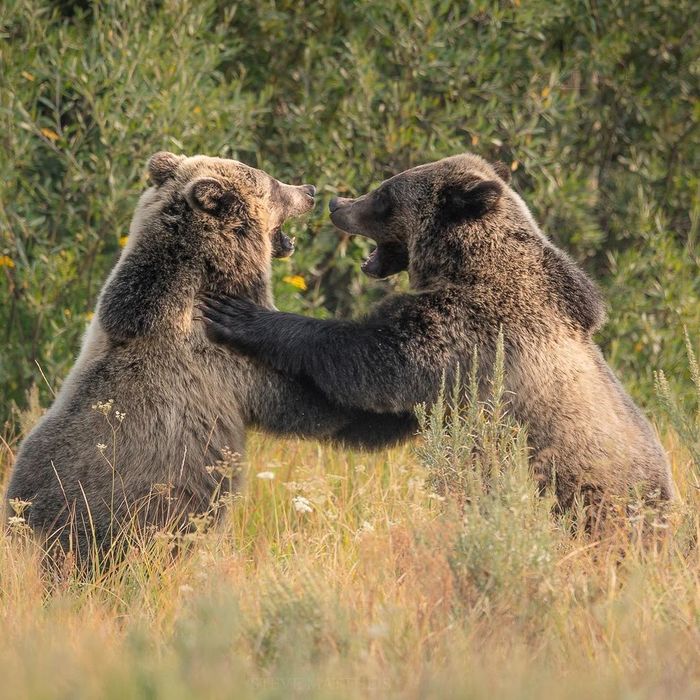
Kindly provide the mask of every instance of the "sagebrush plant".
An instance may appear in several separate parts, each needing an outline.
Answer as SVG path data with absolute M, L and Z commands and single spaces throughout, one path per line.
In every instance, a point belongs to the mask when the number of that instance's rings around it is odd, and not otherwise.
M 552 517 L 554 498 L 552 494 L 541 494 L 530 472 L 526 431 L 509 415 L 505 381 L 504 341 L 502 332 L 499 336 L 487 396 L 481 395 L 477 377 L 479 357 L 474 352 L 467 387 L 462 387 L 459 372 L 451 391 L 445 387 L 433 407 L 418 406 L 418 417 L 423 439 L 415 449 L 427 472 L 427 483 L 432 492 L 456 511 L 455 543 L 450 558 L 456 584 L 472 603 L 477 600 L 487 608 L 507 591 L 512 613 L 514 603 L 536 609 L 540 594 L 548 594 L 552 586 L 556 524 Z
M 689 373 L 694 393 L 690 409 L 685 407 L 681 398 L 674 394 L 665 373 L 661 369 L 656 375 L 656 391 L 671 425 L 678 434 L 691 455 L 694 469 L 693 474 L 696 488 L 700 488 L 700 368 L 688 330 L 685 328 L 685 341 Z

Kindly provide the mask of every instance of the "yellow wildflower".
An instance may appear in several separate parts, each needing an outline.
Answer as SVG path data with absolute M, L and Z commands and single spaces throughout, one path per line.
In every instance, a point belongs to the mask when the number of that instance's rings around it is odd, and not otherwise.
M 14 262 L 10 257 L 6 255 L 2 255 L 1 257 L 0 255 L 0 267 L 5 266 L 9 268 L 13 268 L 15 267 L 15 263 Z
M 26 71 L 21 71 L 20 75 L 28 81 L 32 82 L 36 79 L 35 78 L 32 74 Z
M 85 315 L 87 321 L 91 321 L 94 316 L 94 311 L 87 311 Z
M 512 161 L 510 168 L 512 172 L 515 172 L 518 168 L 519 167 L 519 163 L 517 160 L 513 160 L 515 161 Z
M 193 113 L 196 114 L 200 114 L 201 112 L 202 111 L 200 106 L 195 106 L 193 110 Z
M 479 137 L 477 135 L 473 135 L 471 138 L 471 142 L 472 146 L 474 146 L 478 145 L 479 141 Z
M 284 282 L 303 291 L 307 290 L 307 284 L 303 277 L 298 275 L 288 275 L 283 277 Z
M 549 86 L 545 86 L 542 90 L 541 92 L 541 96 L 546 99 L 549 95 L 551 91 L 551 89 Z
M 120 247 L 123 248 L 125 247 L 128 241 L 128 236 L 124 235 L 126 236 L 121 236 L 118 241 Z
M 41 129 L 41 134 L 46 138 L 53 142 L 57 141 L 60 137 L 56 132 L 49 128 L 45 127 Z

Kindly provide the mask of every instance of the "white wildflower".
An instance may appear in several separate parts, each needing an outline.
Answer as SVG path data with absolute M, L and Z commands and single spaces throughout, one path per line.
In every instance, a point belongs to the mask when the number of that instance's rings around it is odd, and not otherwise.
M 275 476 L 274 472 L 270 471 L 263 471 L 256 474 L 257 478 L 265 480 L 272 480 L 276 477 Z
M 114 399 L 110 399 L 106 402 L 97 401 L 97 403 L 92 405 L 92 409 L 97 411 L 101 413 L 106 416 L 110 414 L 114 403 Z
M 368 634 L 370 638 L 375 639 L 379 639 L 387 637 L 390 631 L 388 625 L 385 623 L 380 623 L 372 625 L 368 628 Z
M 97 443 L 97 445 L 96 446 L 99 451 L 102 452 L 107 449 L 107 445 L 103 443 Z
M 23 516 L 24 511 L 32 504 L 32 501 L 24 500 L 18 498 L 14 498 L 9 500 L 10 506 L 15 516 Z
M 295 509 L 298 513 L 309 513 L 313 512 L 313 508 L 310 501 L 306 498 L 302 496 L 295 496 L 292 500 L 293 505 Z

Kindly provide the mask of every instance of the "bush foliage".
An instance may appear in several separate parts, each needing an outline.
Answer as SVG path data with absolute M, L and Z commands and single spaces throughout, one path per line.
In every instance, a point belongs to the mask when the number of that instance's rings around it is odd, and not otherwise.
M 639 397 L 649 395 L 655 368 L 664 368 L 673 383 L 684 355 L 683 323 L 694 338 L 700 328 L 698 257 L 699 191 L 698 4 L 690 0 L 643 0 L 597 3 L 545 0 L 453 3 L 434 0 L 372 2 L 336 0 L 320 3 L 262 0 L 241 3 L 178 1 L 52 2 L 5 0 L 0 17 L 0 133 L 3 177 L 0 182 L 0 377 L 5 417 L 11 400 L 23 404 L 28 386 L 39 383 L 45 403 L 49 395 L 36 361 L 53 387 L 66 375 L 100 287 L 123 242 L 149 154 L 161 149 L 236 157 L 292 182 L 315 181 L 324 200 L 309 221 L 291 225 L 301 244 L 292 262 L 277 264 L 275 284 L 279 307 L 324 315 L 358 313 L 405 278 L 374 285 L 361 276 L 357 262 L 367 251 L 365 242 L 338 236 L 324 212 L 330 194 L 358 194 L 405 167 L 466 150 L 511 163 L 515 183 L 546 232 L 573 254 L 607 290 L 612 316 L 600 339 Z

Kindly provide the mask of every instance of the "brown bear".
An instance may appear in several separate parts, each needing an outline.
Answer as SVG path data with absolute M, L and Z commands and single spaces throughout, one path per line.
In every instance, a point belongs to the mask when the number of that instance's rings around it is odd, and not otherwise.
M 411 169 L 384 181 L 377 189 L 356 199 L 333 199 L 330 204 L 331 219 L 340 230 L 372 238 L 378 245 L 362 267 L 367 274 L 382 278 L 407 268 L 412 292 L 387 298 L 363 321 L 317 320 L 261 308 L 248 300 L 212 298 L 204 309 L 211 338 L 263 361 L 290 376 L 310 379 L 332 400 L 349 407 L 386 412 L 406 412 L 419 402 L 430 404 L 437 398 L 443 375 L 449 383 L 460 367 L 466 377 L 476 347 L 482 384 L 486 385 L 501 328 L 505 339 L 507 388 L 512 414 L 527 426 L 533 462 L 543 485 L 553 477 L 559 504 L 567 508 L 582 490 L 591 501 L 626 496 L 636 490 L 668 500 L 675 493 L 666 457 L 651 427 L 610 370 L 591 336 L 604 322 L 604 306 L 598 289 L 580 268 L 542 234 L 524 202 L 509 185 L 509 170 L 471 154 L 463 154 Z
M 32 504 L 23 511 L 29 525 L 51 543 L 58 542 L 84 560 L 94 550 L 104 555 L 125 525 L 185 527 L 190 514 L 204 514 L 222 489 L 229 491 L 238 485 L 232 453 L 243 454 L 246 427 L 253 426 L 278 434 L 320 438 L 374 448 L 400 438 L 415 425 L 396 415 L 377 416 L 364 411 L 339 407 L 305 381 L 294 379 L 242 356 L 236 356 L 208 342 L 201 323 L 193 319 L 195 297 L 202 292 L 233 294 L 271 309 L 271 256 L 287 256 L 294 247 L 281 229 L 283 221 L 313 208 L 315 190 L 311 185 L 292 186 L 236 161 L 203 156 L 185 157 L 159 152 L 148 162 L 152 186 L 140 197 L 126 246 L 104 286 L 78 358 L 51 408 L 24 440 L 14 466 L 7 497 Z

